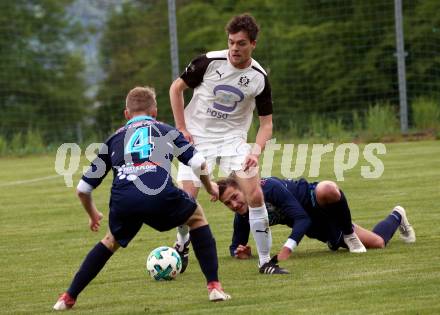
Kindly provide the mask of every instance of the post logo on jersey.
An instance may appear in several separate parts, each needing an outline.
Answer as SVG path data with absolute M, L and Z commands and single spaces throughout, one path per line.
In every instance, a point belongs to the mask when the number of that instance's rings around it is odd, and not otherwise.
M 244 97 L 245 97 L 242 91 L 232 86 L 228 85 L 219 85 L 214 88 L 213 93 L 215 95 L 216 99 L 213 104 L 213 108 L 225 112 L 229 113 L 233 112 L 236 108 L 239 102 L 243 101 Z

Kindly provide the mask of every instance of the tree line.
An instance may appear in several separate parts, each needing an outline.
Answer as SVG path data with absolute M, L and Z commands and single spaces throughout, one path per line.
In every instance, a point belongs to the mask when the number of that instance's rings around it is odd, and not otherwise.
M 131 0 L 109 10 L 99 45 L 99 63 L 105 78 L 97 84 L 95 93 L 86 97 L 89 88 L 84 74 L 85 66 L 84 57 L 78 50 L 87 38 L 89 30 L 72 21 L 67 14 L 72 0 L 20 1 L 1 1 L 1 11 L 8 13 L 0 15 L 0 110 L 2 114 L 0 131 L 6 138 L 21 128 L 39 130 L 47 142 L 73 138 L 79 127 L 84 132 L 101 136 L 109 133 L 122 123 L 122 113 L 126 93 L 135 85 L 151 85 L 157 89 L 160 119 L 173 124 L 167 89 L 172 81 L 169 44 L 167 0 Z M 224 26 L 233 15 L 248 12 L 255 16 L 261 28 L 254 56 L 268 72 L 273 92 L 275 127 L 279 130 L 297 124 L 307 125 L 315 114 L 323 114 L 334 117 L 355 111 L 362 113 L 370 106 L 376 104 L 398 105 L 398 90 L 393 1 L 362 1 L 286 0 L 270 1 L 262 0 L 246 1 L 218 0 L 177 0 L 177 15 L 180 70 L 182 71 L 192 58 L 207 51 L 225 49 L 227 44 Z M 440 38 L 440 2 L 436 0 L 404 1 L 404 28 L 409 101 L 420 97 L 439 100 Z

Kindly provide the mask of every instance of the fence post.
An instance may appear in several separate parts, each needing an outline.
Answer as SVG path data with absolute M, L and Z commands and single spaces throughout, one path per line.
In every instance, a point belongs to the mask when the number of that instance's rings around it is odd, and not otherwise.
M 83 142 L 83 134 L 81 122 L 77 122 L 76 127 L 76 136 L 78 143 L 78 144 L 82 144 Z
M 398 78 L 399 94 L 400 116 L 400 125 L 402 134 L 406 134 L 408 131 L 408 117 L 407 94 L 405 64 L 405 57 L 404 42 L 403 27 L 402 4 L 402 0 L 394 0 L 395 12 L 395 19 L 396 41 L 397 72 Z
M 179 66 L 178 49 L 177 28 L 176 15 L 176 11 L 175 0 L 168 0 L 168 18 L 169 26 L 170 48 L 170 53 L 172 69 L 172 80 L 175 80 L 179 75 Z

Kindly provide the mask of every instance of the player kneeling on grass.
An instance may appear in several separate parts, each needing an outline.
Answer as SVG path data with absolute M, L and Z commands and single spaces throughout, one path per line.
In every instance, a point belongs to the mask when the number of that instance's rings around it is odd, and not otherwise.
M 69 309 L 75 304 L 77 297 L 88 284 L 93 280 L 116 250 L 121 246 L 126 247 L 143 225 L 147 224 L 159 231 L 166 231 L 183 224 L 189 225 L 193 249 L 207 281 L 209 301 L 220 301 L 230 299 L 229 295 L 224 292 L 218 279 L 218 261 L 215 241 L 201 207 L 188 194 L 174 186 L 169 172 L 174 154 L 183 163 L 192 167 L 214 200 L 218 198 L 218 190 L 216 185 L 211 185 L 208 175 L 202 174 L 206 167 L 205 160 L 175 128 L 155 120 L 157 109 L 154 90 L 147 87 L 136 87 L 129 92 L 126 101 L 125 117 L 129 121 L 108 139 L 89 169 L 82 178 L 77 188 L 78 197 L 90 217 L 89 226 L 92 231 L 97 231 L 103 216 L 97 209 L 92 199 L 91 193 L 102 181 L 108 172 L 112 169 L 114 177 L 111 190 L 109 220 L 110 231 L 104 237 L 89 253 L 84 260 L 67 291 L 59 298 L 53 308 L 57 310 Z
M 270 225 L 283 224 L 292 228 L 292 232 L 277 256 L 279 260 L 286 260 L 299 243 L 304 235 L 327 243 L 331 250 L 336 250 L 340 247 L 348 248 L 350 252 L 357 253 L 365 252 L 366 248 L 384 248 L 395 232 L 399 228 L 403 241 L 407 243 L 415 242 L 415 233 L 406 216 L 405 210 L 401 206 L 396 206 L 390 215 L 376 225 L 371 232 L 352 222 L 350 210 L 344 194 L 333 181 L 327 181 L 308 183 L 304 178 L 296 181 L 288 179 L 283 180 L 275 177 L 261 179 L 261 185 L 269 215 Z M 244 196 L 236 182 L 234 177 L 229 177 L 217 182 L 219 189 L 219 199 L 235 213 L 232 243 L 230 247 L 231 255 L 242 260 L 251 257 L 251 247 L 247 245 L 249 234 L 248 209 Z

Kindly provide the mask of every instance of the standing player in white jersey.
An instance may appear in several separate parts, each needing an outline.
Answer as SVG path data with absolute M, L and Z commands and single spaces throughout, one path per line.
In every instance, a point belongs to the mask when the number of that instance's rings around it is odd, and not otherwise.
M 254 18 L 246 13 L 232 18 L 225 28 L 228 35 L 228 50 L 209 52 L 193 59 L 181 76 L 174 81 L 170 88 L 170 98 L 176 126 L 207 160 L 209 171 L 212 172 L 215 163 L 219 163 L 220 169 L 227 174 L 235 172 L 240 187 L 244 192 L 249 208 L 249 219 L 251 231 L 255 240 L 259 257 L 259 268 L 261 273 L 270 274 L 283 274 L 288 272 L 277 265 L 277 257 L 269 258 L 272 240 L 267 211 L 259 182 L 258 167 L 259 155 L 272 135 L 272 109 L 271 88 L 265 71 L 251 56 L 255 48 L 259 28 Z M 177 180 L 182 183 L 183 189 L 196 198 L 201 183 L 191 170 L 180 163 Z M 186 226 L 182 226 L 178 229 L 176 248 L 182 257 L 185 269 L 188 263 L 189 237 Z M 256 106 L 260 123 L 254 147 L 247 144 L 247 134 Z M 183 91 L 188 88 L 193 88 L 193 96 L 188 106 L 184 109 Z

